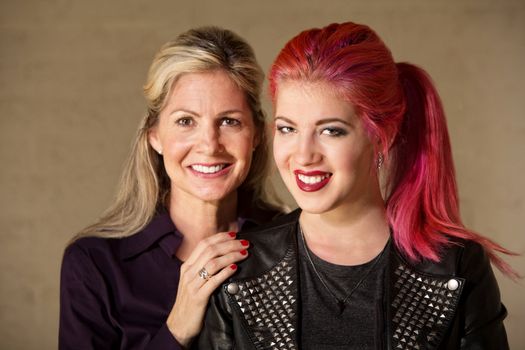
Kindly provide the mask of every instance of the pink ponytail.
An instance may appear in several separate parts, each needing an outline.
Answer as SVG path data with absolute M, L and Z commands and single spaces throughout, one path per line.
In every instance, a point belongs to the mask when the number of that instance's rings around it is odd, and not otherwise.
M 495 254 L 495 251 L 507 254 L 513 254 L 494 242 L 467 229 L 462 224 L 459 213 L 458 195 L 449 137 L 444 112 L 440 99 L 428 74 L 420 68 L 408 63 L 398 63 L 399 78 L 406 98 L 406 111 L 398 133 L 392 146 L 392 156 L 395 160 L 391 170 L 390 187 L 391 193 L 387 201 L 387 214 L 394 231 L 395 241 L 399 248 L 412 260 L 423 258 L 438 261 L 440 248 L 447 244 L 451 236 L 478 242 L 485 247 L 492 261 L 500 270 L 513 277 L 518 277 L 510 266 Z

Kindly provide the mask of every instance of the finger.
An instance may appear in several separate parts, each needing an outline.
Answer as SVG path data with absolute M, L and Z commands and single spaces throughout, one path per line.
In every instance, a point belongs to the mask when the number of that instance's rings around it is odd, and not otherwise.
M 200 269 L 197 275 L 193 288 L 200 288 L 216 274 L 225 268 L 248 257 L 248 253 L 247 250 L 241 250 L 243 251 L 230 253 L 213 259 L 205 264 L 204 268 L 208 273 L 208 280 L 200 276 Z
M 210 275 L 215 275 L 224 268 L 234 263 L 236 263 L 247 258 L 248 256 L 248 252 L 245 248 L 244 250 L 232 252 L 224 255 L 219 256 L 208 261 L 204 266 Z
M 215 234 L 200 241 L 195 248 L 186 261 L 187 264 L 193 265 L 197 259 L 207 247 L 223 242 L 228 241 L 233 241 L 236 237 L 236 232 L 230 231 L 232 232 L 222 232 Z
M 219 286 L 236 272 L 237 268 L 237 264 L 232 264 L 227 266 L 220 271 L 209 279 L 200 289 L 199 293 L 201 293 L 208 298 Z
M 246 240 L 233 240 L 231 241 L 221 242 L 213 245 L 209 245 L 201 254 L 196 260 L 192 268 L 197 271 L 201 270 L 205 265 L 207 269 L 214 267 L 207 264 L 212 260 L 218 257 L 226 255 L 232 253 L 237 253 L 241 251 L 246 250 L 249 246 L 249 242 Z M 215 269 L 218 270 L 218 268 Z
M 212 265 L 207 264 L 215 258 L 232 253 L 239 253 L 249 247 L 249 242 L 245 240 L 229 240 L 221 242 L 212 245 L 208 245 L 205 249 L 193 264 L 190 264 L 187 260 L 181 267 L 180 283 L 187 284 L 191 283 L 199 274 L 203 267 L 206 267 L 207 271 L 217 271 L 225 265 L 217 267 Z M 244 252 L 236 256 L 241 259 L 245 252 Z

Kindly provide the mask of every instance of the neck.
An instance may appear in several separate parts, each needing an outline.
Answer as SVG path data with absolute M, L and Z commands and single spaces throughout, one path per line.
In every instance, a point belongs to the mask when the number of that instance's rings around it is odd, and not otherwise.
M 176 254 L 179 259 L 185 261 L 200 241 L 219 232 L 238 231 L 237 222 L 237 193 L 233 192 L 226 197 L 218 201 L 203 201 L 187 194 L 184 192 L 171 193 L 170 200 L 170 204 L 169 213 L 172 220 L 183 237 L 183 241 Z
M 300 218 L 300 223 L 308 246 L 313 253 L 325 261 L 340 265 L 358 265 L 370 261 L 382 251 L 389 238 L 390 232 L 383 200 L 379 197 L 375 200 L 359 204 L 353 203 L 325 213 L 315 214 L 302 211 Z

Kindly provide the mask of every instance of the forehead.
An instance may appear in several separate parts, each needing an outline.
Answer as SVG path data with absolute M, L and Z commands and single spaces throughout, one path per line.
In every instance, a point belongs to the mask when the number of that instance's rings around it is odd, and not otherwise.
M 167 100 L 167 105 L 174 104 L 206 103 L 226 107 L 233 105 L 241 105 L 245 106 L 247 103 L 244 92 L 232 78 L 224 70 L 213 70 L 213 71 L 190 73 L 185 73 L 173 82 Z
M 330 84 L 322 82 L 312 82 L 294 81 L 285 81 L 279 84 L 275 100 L 275 117 L 285 117 L 290 119 L 297 118 L 303 119 L 307 117 L 312 119 L 323 118 L 344 118 L 350 120 L 356 118 L 354 106 L 349 102 L 343 99 Z

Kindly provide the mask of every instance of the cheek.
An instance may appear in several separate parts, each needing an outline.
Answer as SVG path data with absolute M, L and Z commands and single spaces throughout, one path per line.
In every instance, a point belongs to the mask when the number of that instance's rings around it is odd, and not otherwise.
M 281 171 L 286 167 L 287 161 L 289 157 L 287 150 L 288 149 L 281 144 L 276 144 L 274 141 L 273 148 L 273 154 L 274 160 L 278 169 Z
M 348 172 L 352 172 L 353 173 L 361 171 L 368 171 L 372 158 L 372 153 L 370 149 L 366 147 L 353 146 L 346 149 L 338 149 L 340 150 L 331 157 L 337 161 L 338 167 Z
M 170 154 L 175 157 L 185 154 L 190 147 L 190 143 L 187 139 L 176 137 L 174 137 L 166 141 L 165 148 L 169 150 Z
M 240 134 L 228 135 L 224 135 L 222 142 L 230 154 L 235 156 L 239 160 L 243 160 L 246 162 L 250 162 L 252 158 L 253 154 L 253 150 L 255 145 L 255 135 L 250 132 Z

